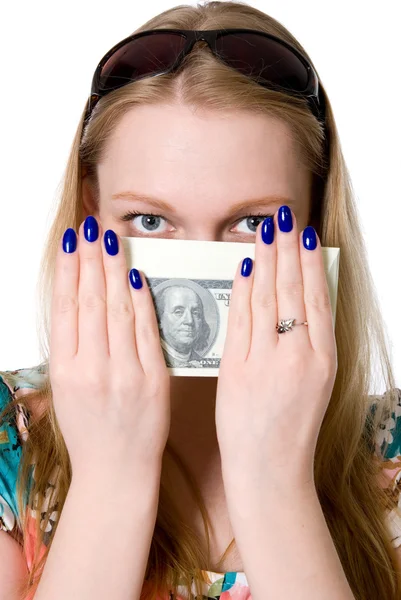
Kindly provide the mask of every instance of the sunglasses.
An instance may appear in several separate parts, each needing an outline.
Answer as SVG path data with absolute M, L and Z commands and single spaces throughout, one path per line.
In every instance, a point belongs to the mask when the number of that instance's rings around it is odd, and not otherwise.
M 127 37 L 107 52 L 98 65 L 94 74 L 84 122 L 88 121 L 95 106 L 100 98 L 115 90 L 140 79 L 170 73 L 176 70 L 197 41 L 201 40 L 207 43 L 213 54 L 227 65 L 256 81 L 260 85 L 305 98 L 312 112 L 321 122 L 325 122 L 325 101 L 319 83 L 317 74 L 307 59 L 291 45 L 272 35 L 256 30 L 235 28 L 218 30 L 194 30 L 162 29 L 148 30 Z

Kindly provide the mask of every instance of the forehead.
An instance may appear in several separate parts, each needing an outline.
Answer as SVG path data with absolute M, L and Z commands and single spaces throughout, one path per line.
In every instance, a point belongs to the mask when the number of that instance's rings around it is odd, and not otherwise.
M 195 292 L 189 288 L 181 287 L 176 287 L 170 286 L 166 291 L 166 301 L 170 304 L 174 304 L 184 302 L 187 304 L 190 303 L 197 304 L 199 303 L 199 299 Z
M 122 190 L 134 190 L 158 197 L 190 214 L 191 210 L 200 208 L 218 211 L 220 207 L 240 202 L 247 198 L 273 194 L 302 199 L 307 193 L 309 176 L 301 162 L 289 127 L 278 119 L 264 115 L 233 111 L 223 113 L 215 111 L 196 111 L 184 106 L 151 105 L 135 107 L 123 116 L 107 144 L 104 156 L 98 168 L 101 195 L 105 199 Z

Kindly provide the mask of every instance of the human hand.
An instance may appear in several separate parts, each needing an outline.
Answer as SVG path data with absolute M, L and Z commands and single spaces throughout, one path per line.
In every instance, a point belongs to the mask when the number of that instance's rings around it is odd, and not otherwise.
M 235 486 L 234 496 L 242 490 L 248 495 L 252 489 L 268 489 L 272 486 L 300 486 L 313 484 L 313 463 L 318 435 L 332 392 L 337 370 L 337 353 L 331 307 L 320 242 L 316 234 L 316 250 L 305 249 L 302 241 L 303 235 L 313 233 L 313 228 L 307 227 L 301 237 L 298 233 L 296 219 L 289 207 L 281 207 L 274 215 L 274 241 L 270 244 L 262 242 L 262 229 L 266 238 L 268 234 L 267 218 L 258 228 L 256 236 L 255 263 L 251 273 L 242 275 L 240 264 L 234 281 L 226 340 L 219 372 L 216 402 L 216 428 L 226 486 Z M 275 327 L 279 320 L 297 318 L 293 330 L 279 334 Z M 245 259 L 249 271 L 252 261 Z M 285 231 L 279 230 L 279 221 Z M 297 326 L 305 321 L 309 324 Z
M 125 256 L 117 235 L 111 230 L 107 230 L 103 239 L 103 230 L 94 217 L 88 217 L 90 241 L 84 238 L 84 222 L 80 226 L 78 240 L 73 229 L 68 229 L 63 237 L 71 251 L 65 253 L 61 242 L 58 250 L 52 299 L 51 333 L 49 371 L 55 411 L 70 457 L 73 471 L 85 471 L 94 466 L 127 469 L 160 464 L 170 429 L 170 413 L 169 376 L 160 344 L 159 333 L 153 302 L 145 279 L 134 269 L 134 277 L 129 276 Z M 77 242 L 77 250 L 73 253 L 74 237 Z

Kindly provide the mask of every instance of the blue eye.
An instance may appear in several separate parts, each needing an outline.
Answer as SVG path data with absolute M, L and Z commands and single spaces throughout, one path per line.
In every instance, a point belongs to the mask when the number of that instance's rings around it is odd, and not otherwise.
M 164 233 L 168 231 L 173 231 L 174 229 L 167 230 L 167 220 L 160 215 L 149 213 L 141 213 L 137 211 L 130 211 L 121 217 L 121 220 L 132 224 L 140 233 L 147 234 L 158 233 L 156 234 Z M 235 232 L 250 235 L 255 234 L 258 226 L 268 216 L 273 217 L 273 215 L 255 214 L 250 215 L 246 215 L 241 219 L 237 223 L 234 227 Z
M 134 211 L 130 211 L 123 216 L 120 220 L 130 222 L 142 233 L 164 233 L 165 229 L 160 227 L 160 225 L 166 225 L 165 219 L 159 215 L 157 215 L 150 213 L 145 214 Z
M 252 233 L 256 233 L 257 228 L 262 221 L 267 217 L 272 215 L 248 215 L 241 219 L 236 226 L 237 228 L 244 223 L 245 228 L 237 230 L 241 233 L 246 233 L 248 234 Z

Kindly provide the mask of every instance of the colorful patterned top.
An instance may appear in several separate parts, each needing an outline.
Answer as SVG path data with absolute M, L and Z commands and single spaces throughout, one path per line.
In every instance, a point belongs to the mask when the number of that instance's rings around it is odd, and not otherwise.
M 28 436 L 27 429 L 31 413 L 18 403 L 17 410 L 9 415 L 0 429 L 0 529 L 4 530 L 25 547 L 28 569 L 31 570 L 35 537 L 35 512 L 28 506 L 27 522 L 28 534 L 23 541 L 21 532 L 16 499 L 16 491 L 17 471 L 21 456 L 22 446 Z M 380 474 L 380 485 L 390 491 L 389 496 L 392 500 L 392 508 L 387 511 L 385 517 L 390 538 L 394 548 L 401 546 L 401 389 L 397 388 L 399 399 L 395 412 L 383 423 L 374 442 L 374 453 L 382 462 L 383 469 Z M 33 368 L 10 371 L 0 371 L 0 411 L 13 399 L 21 397 L 32 389 L 39 387 L 47 376 L 47 365 L 44 363 Z M 211 584 L 204 583 L 202 600 L 252 600 L 246 576 L 243 572 L 232 572 L 220 573 L 207 571 Z M 42 548 L 42 556 L 49 541 L 51 530 L 58 517 L 57 506 L 50 506 L 46 498 L 42 512 L 43 520 L 46 513 L 51 512 L 49 524 L 44 533 L 44 544 Z M 57 485 L 56 478 L 48 483 L 48 490 Z M 372 397 L 372 413 L 379 397 Z M 181 600 L 180 593 L 184 594 L 184 588 L 178 588 L 177 600 Z M 387 451 L 383 454 L 384 443 L 388 441 Z M 192 593 L 197 592 L 193 583 Z M 32 475 L 34 478 L 34 465 L 32 465 Z

